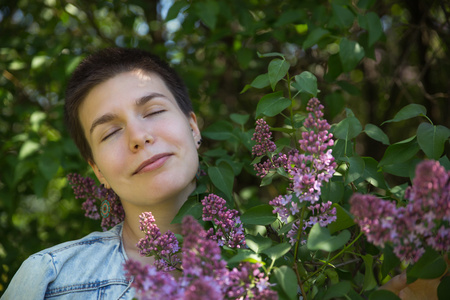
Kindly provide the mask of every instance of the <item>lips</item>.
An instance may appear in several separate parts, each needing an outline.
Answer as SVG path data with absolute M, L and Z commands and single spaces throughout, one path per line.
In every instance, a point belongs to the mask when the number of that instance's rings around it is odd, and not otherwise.
M 172 154 L 170 153 L 161 153 L 151 157 L 150 159 L 146 160 L 142 163 L 139 166 L 134 172 L 133 175 L 135 175 L 141 173 L 148 172 L 156 169 L 160 167 L 165 163 L 167 159 L 169 159 Z

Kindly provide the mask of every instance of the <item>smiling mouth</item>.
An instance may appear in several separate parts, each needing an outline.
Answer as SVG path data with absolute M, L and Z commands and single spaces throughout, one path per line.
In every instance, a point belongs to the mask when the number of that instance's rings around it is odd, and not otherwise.
M 171 153 L 162 153 L 156 155 L 145 161 L 137 168 L 133 174 L 134 175 L 152 171 L 162 166 L 172 155 Z

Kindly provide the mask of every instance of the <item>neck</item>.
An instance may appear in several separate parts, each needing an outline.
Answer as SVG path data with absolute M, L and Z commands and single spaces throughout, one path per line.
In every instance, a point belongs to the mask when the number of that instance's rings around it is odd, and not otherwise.
M 195 187 L 190 189 L 176 197 L 157 202 L 157 204 L 149 206 L 136 206 L 132 205 L 128 202 L 122 202 L 125 213 L 125 219 L 123 225 L 122 240 L 123 238 L 124 247 L 127 254 L 128 258 L 140 261 L 144 263 L 153 263 L 153 257 L 144 257 L 140 256 L 139 251 L 136 245 L 140 239 L 145 237 L 145 235 L 139 228 L 140 225 L 139 220 L 139 215 L 144 212 L 151 212 L 155 219 L 155 223 L 163 234 L 169 230 L 175 233 L 181 233 L 181 224 L 170 224 L 178 212 L 179 210 Z

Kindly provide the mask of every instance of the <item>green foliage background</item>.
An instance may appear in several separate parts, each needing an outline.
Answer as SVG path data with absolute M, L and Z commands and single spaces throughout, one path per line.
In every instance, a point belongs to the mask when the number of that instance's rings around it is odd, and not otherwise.
M 71 172 L 90 173 L 64 128 L 62 111 L 65 85 L 69 75 L 84 56 L 98 49 L 111 46 L 137 47 L 149 50 L 168 59 L 180 73 L 188 85 L 193 103 L 206 137 L 213 132 L 214 140 L 206 140 L 202 148 L 205 163 L 218 157 L 226 161 L 239 157 L 244 170 L 234 182 L 234 192 L 246 202 L 268 201 L 278 194 L 276 188 L 270 185 L 261 189 L 251 174 L 249 147 L 239 147 L 226 135 L 217 139 L 217 134 L 230 126 L 230 120 L 242 127 L 243 139 L 251 137 L 257 102 L 272 88 L 256 89 L 261 83 L 254 79 L 265 73 L 272 58 L 259 58 L 258 53 L 280 52 L 290 64 L 291 75 L 309 71 L 318 78 L 319 98 L 325 105 L 327 120 L 337 122 L 345 117 L 345 107 L 350 108 L 363 124 L 374 124 L 381 127 L 388 135 L 392 144 L 415 134 L 420 118 L 380 125 L 409 103 L 423 104 L 432 123 L 450 127 L 450 89 L 450 6 L 443 1 L 410 0 L 388 1 L 363 0 L 309 1 L 232 0 L 152 1 L 137 0 L 91 1 L 69 0 L 29 0 L 11 1 L 1 0 L 0 8 L 0 293 L 4 290 L 22 261 L 35 252 L 61 242 L 81 237 L 94 230 L 101 230 L 98 223 L 85 218 L 64 177 Z M 357 154 L 374 157 L 379 162 L 388 145 L 364 137 L 359 137 Z M 276 116 L 267 120 L 273 127 L 281 126 L 282 119 Z M 406 180 L 392 177 L 392 181 L 399 183 Z M 250 114 L 249 122 L 241 115 Z

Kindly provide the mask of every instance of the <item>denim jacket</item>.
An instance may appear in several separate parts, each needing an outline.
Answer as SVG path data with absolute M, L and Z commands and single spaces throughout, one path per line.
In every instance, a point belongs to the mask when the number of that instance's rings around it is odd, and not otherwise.
M 122 223 L 105 232 L 94 232 L 81 239 L 63 243 L 36 253 L 25 260 L 11 281 L 1 300 L 30 299 L 52 299 L 56 300 L 73 299 L 128 299 L 132 299 L 136 291 L 130 287 L 132 280 L 126 278 L 123 266 L 127 259 L 122 242 Z

